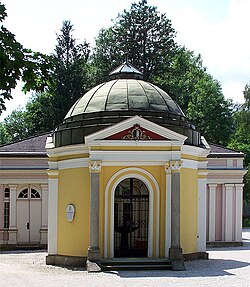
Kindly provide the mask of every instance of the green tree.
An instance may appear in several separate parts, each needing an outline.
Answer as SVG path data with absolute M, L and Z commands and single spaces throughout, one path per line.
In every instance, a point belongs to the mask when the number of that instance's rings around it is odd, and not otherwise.
M 6 135 L 7 142 L 15 141 L 20 140 L 26 138 L 31 135 L 30 130 L 30 124 L 27 120 L 26 116 L 26 112 L 21 109 L 15 109 L 9 116 L 4 119 L 4 128 Z
M 7 133 L 6 128 L 4 122 L 0 122 L 0 145 L 3 144 L 7 143 L 11 141 L 11 136 Z
M 24 91 L 28 91 L 32 90 L 41 91 L 47 86 L 49 81 L 51 81 L 50 77 L 52 65 L 52 58 L 37 52 L 33 52 L 28 49 L 24 49 L 22 45 L 15 39 L 15 35 L 12 33 L 2 25 L 0 27 L 0 100 L 0 113 L 7 108 L 5 108 L 5 101 L 11 99 L 11 90 L 15 88 L 19 80 L 22 80 L 24 85 Z M 7 16 L 5 5 L 0 3 L 0 24 L 4 21 Z
M 76 44 L 76 40 L 73 36 L 73 25 L 68 21 L 64 21 L 61 32 L 57 37 L 57 43 L 54 56 L 55 62 L 55 73 L 54 71 L 55 87 L 53 101 L 54 112 L 52 113 L 55 118 L 55 123 L 58 124 L 63 121 L 63 119 L 68 111 L 75 102 L 86 92 L 89 87 L 89 74 L 88 61 L 90 50 L 89 45 L 85 40 L 83 44 Z
M 175 31 L 172 27 L 171 21 L 167 18 L 165 14 L 161 14 L 157 11 L 157 7 L 147 5 L 147 0 L 142 0 L 138 3 L 133 3 L 129 11 L 124 10 L 124 13 L 119 15 L 114 22 L 113 26 L 107 29 L 102 29 L 99 34 L 96 40 L 96 46 L 92 57 L 93 63 L 96 67 L 96 78 L 99 83 L 107 79 L 108 73 L 115 67 L 121 64 L 124 54 L 128 53 L 129 59 L 134 65 L 142 70 L 144 75 L 144 80 L 152 80 L 153 77 L 161 74 L 163 70 L 167 70 L 171 61 L 171 57 L 175 49 L 175 44 L 174 39 L 175 35 Z
M 43 92 L 45 93 L 37 93 L 32 96 L 31 100 L 27 103 L 25 113 L 26 122 L 29 123 L 29 133 L 32 135 L 40 134 L 46 132 L 51 131 L 56 127 L 56 123 L 55 121 L 56 117 L 54 113 L 55 113 L 55 110 L 53 106 L 54 102 L 53 95 L 48 92 Z
M 22 115 L 25 120 L 24 125 L 27 124 L 24 130 L 24 134 L 34 135 L 53 130 L 58 124 L 62 122 L 64 117 L 70 108 L 77 100 L 81 95 L 85 93 L 88 87 L 89 83 L 88 79 L 89 69 L 87 62 L 90 50 L 89 49 L 89 45 L 85 42 L 82 44 L 76 44 L 76 41 L 73 37 L 73 25 L 68 21 L 64 21 L 61 31 L 61 34 L 57 35 L 57 43 L 54 54 L 47 59 L 43 57 L 38 60 L 45 61 L 40 67 L 45 67 L 45 72 L 50 72 L 49 76 L 43 77 L 43 73 L 41 69 L 39 73 L 35 74 L 33 79 L 34 85 L 37 85 L 37 90 L 46 90 L 43 92 L 34 94 L 29 102 L 27 103 L 26 108 Z M 14 126 L 18 129 L 17 125 Z M 40 89 L 39 87 L 44 87 Z
M 195 124 L 209 142 L 212 142 L 224 145 L 228 144 L 230 137 L 232 133 L 233 122 L 232 115 L 232 100 L 225 100 L 219 82 L 215 80 L 208 74 L 204 74 L 202 78 L 199 79 L 195 85 L 191 95 L 191 99 L 188 104 L 188 107 L 186 115 L 193 124 Z
M 176 31 L 172 28 L 171 21 L 167 19 L 165 15 L 158 12 L 156 7 L 148 6 L 146 0 L 142 0 L 138 3 L 133 3 L 130 10 L 118 16 L 112 27 L 101 30 L 96 40 L 96 45 L 92 59 L 92 63 L 95 68 L 96 76 L 96 80 L 99 82 L 107 79 L 108 72 L 121 63 L 122 55 L 128 51 L 130 61 L 138 68 L 142 68 L 144 75 L 144 79 L 151 81 L 162 88 L 169 93 L 172 98 L 178 103 L 191 122 L 197 126 L 197 127 L 208 140 L 216 143 L 227 144 L 230 138 L 232 130 L 232 102 L 225 100 L 219 82 L 213 79 L 211 75 L 207 73 L 200 55 L 197 56 L 192 52 L 183 47 L 177 45 L 174 40 Z
M 2 110 L 5 110 L 5 100 L 11 99 L 11 89 L 15 88 L 18 80 L 19 80 L 22 74 L 22 70 L 25 64 L 24 57 L 24 53 L 23 48 L 21 44 L 15 40 L 15 36 L 2 25 L 0 27 L 0 68 L 1 66 L 0 73 L 0 115 Z M 6 10 L 4 5 L 0 3 L 0 23 L 3 22 L 7 15 Z
M 244 200 L 250 202 L 250 82 L 245 87 L 243 92 L 244 96 L 244 102 L 242 105 L 238 105 L 236 112 L 234 114 L 235 133 L 229 145 L 229 147 L 234 149 L 245 153 L 245 157 L 244 164 L 248 171 L 244 178 Z
M 238 106 L 237 109 L 234 114 L 234 118 L 235 132 L 233 137 L 229 145 L 231 148 L 244 152 L 246 155 L 245 162 L 245 166 L 248 166 L 250 163 L 250 83 L 245 86 L 245 88 L 243 93 L 244 95 L 244 102 L 243 104 Z

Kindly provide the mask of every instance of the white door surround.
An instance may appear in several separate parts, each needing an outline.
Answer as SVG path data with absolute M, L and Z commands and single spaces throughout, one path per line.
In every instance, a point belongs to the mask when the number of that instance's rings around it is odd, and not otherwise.
M 158 257 L 159 255 L 159 198 L 160 192 L 158 184 L 154 177 L 148 172 L 140 168 L 126 168 L 119 171 L 112 176 L 108 182 L 105 191 L 105 223 L 104 246 L 104 258 L 114 258 L 114 201 L 115 191 L 118 184 L 125 179 L 131 178 L 135 178 L 142 181 L 146 186 L 148 190 L 149 194 L 149 210 L 148 233 L 148 257 L 153 257 L 153 241 L 154 219 L 154 213 L 156 217 L 155 219 L 156 225 L 155 231 L 156 229 L 155 256 Z M 109 236 L 110 240 L 110 251 L 108 256 L 108 225 L 110 226 L 110 232 Z M 110 220 L 109 225 L 108 222 L 108 212 L 110 206 Z M 154 200 L 156 200 L 156 209 L 154 212 Z M 109 193 L 111 194 L 109 203 Z

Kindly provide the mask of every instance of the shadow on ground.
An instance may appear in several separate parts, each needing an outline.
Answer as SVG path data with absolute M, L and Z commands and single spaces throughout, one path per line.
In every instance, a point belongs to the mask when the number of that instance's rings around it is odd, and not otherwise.
M 12 249 L 8 250 L 0 250 L 0 255 L 3 254 L 19 254 L 34 253 L 47 253 L 47 250 L 45 249 L 39 249 L 25 250 L 19 249 L 21 250 L 15 250 Z
M 228 270 L 231 270 L 246 267 L 250 265 L 250 262 L 245 262 L 232 260 L 216 259 L 211 259 L 207 260 L 201 260 L 189 262 L 185 263 L 186 267 L 186 271 L 173 271 L 169 270 L 163 271 L 165 270 L 153 271 L 127 271 L 105 272 L 116 275 L 122 278 L 159 277 L 183 278 L 198 277 L 204 277 L 227 276 L 233 276 L 235 275 Z

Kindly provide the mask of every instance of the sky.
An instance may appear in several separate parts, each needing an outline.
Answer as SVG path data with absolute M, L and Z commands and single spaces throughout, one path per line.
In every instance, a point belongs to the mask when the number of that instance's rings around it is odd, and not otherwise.
M 176 39 L 177 43 L 201 55 L 204 65 L 209 73 L 221 83 L 223 93 L 226 98 L 231 98 L 235 102 L 243 102 L 243 91 L 245 86 L 250 80 L 250 39 L 249 35 L 250 19 L 249 15 L 250 7 L 250 0 L 148 0 L 148 5 L 158 6 L 158 11 L 165 14 L 172 21 L 172 25 L 177 33 Z M 69 1 L 61 0 L 0 0 L 6 7 L 8 16 L 3 24 L 15 35 L 17 40 L 26 48 L 48 54 L 53 53 L 56 43 L 56 35 L 61 30 L 63 20 L 70 20 L 74 27 L 74 37 L 81 42 L 85 40 L 94 46 L 94 40 L 101 28 L 106 28 L 112 25 L 112 19 L 116 18 L 118 13 L 122 13 L 124 9 L 129 10 L 132 2 L 138 2 L 138 0 L 73 0 Z M 13 92 L 13 100 L 5 102 L 7 110 L 0 117 L 0 121 L 10 114 L 13 109 L 24 107 L 31 94 L 24 95 L 21 91 L 21 83 Z

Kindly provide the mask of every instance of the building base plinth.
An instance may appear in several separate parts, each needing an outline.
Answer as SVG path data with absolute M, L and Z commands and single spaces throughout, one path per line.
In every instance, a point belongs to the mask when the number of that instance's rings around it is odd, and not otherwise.
M 98 247 L 91 247 L 91 245 L 88 249 L 88 254 L 87 259 L 92 262 L 99 262 L 100 260 L 100 248 Z
M 53 265 L 65 267 L 85 267 L 86 265 L 86 257 L 73 256 L 55 255 L 48 255 L 46 258 L 46 264 L 49 265 Z
M 185 254 L 183 255 L 184 261 L 190 261 L 202 259 L 203 260 L 208 260 L 209 256 L 210 255 L 206 252 L 197 252 L 193 253 Z

